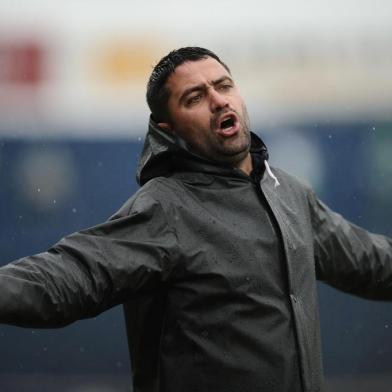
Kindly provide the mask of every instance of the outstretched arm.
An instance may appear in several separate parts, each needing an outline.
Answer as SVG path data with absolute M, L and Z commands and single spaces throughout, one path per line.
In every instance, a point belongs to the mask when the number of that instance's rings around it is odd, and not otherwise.
M 137 198 L 133 199 L 110 221 L 92 228 L 78 232 L 64 238 L 46 252 L 23 258 L 0 268 L 0 323 L 5 323 L 28 327 L 60 327 L 82 318 L 93 317 L 105 310 L 126 300 L 133 296 L 161 287 L 169 278 L 176 246 L 176 236 L 168 222 L 167 216 L 160 203 L 142 192 Z
M 332 211 L 312 194 L 310 198 L 314 239 L 317 278 L 341 290 L 369 299 L 392 300 L 392 239 L 384 236 L 371 233 L 347 221 L 340 215 Z

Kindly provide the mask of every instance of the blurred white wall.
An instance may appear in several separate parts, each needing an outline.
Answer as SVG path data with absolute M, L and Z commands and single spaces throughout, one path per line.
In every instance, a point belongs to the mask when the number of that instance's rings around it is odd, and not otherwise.
M 261 0 L 184 2 L 180 0 L 157 1 L 91 0 L 78 1 L 38 0 L 0 0 L 0 134 L 10 136 L 63 135 L 79 137 L 138 136 L 145 133 L 148 111 L 145 101 L 145 85 L 152 66 L 171 49 L 187 45 L 205 46 L 217 52 L 232 69 L 234 76 L 241 88 L 253 120 L 262 123 L 318 121 L 391 120 L 392 80 L 392 3 L 387 0 L 361 0 L 267 1 Z

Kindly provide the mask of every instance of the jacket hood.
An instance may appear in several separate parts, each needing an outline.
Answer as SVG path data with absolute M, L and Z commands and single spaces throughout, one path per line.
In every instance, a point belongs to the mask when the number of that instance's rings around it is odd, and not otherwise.
M 137 182 L 142 185 L 151 179 L 160 176 L 164 176 L 184 168 L 202 172 L 220 172 L 231 171 L 233 169 L 219 163 L 208 160 L 190 151 L 184 141 L 176 136 L 165 131 L 157 125 L 155 121 L 150 116 L 148 132 L 147 132 L 141 156 L 138 165 L 136 175 Z M 262 140 L 255 134 L 251 131 L 251 153 L 256 154 L 264 161 L 268 160 L 268 153 L 267 148 Z

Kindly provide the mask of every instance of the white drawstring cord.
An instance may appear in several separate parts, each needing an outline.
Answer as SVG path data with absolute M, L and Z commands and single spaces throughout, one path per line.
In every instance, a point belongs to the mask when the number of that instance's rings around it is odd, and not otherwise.
M 272 172 L 268 163 L 266 159 L 264 162 L 265 163 L 265 167 L 269 176 L 275 181 L 274 187 L 276 187 L 280 185 L 280 184 L 277 178 Z

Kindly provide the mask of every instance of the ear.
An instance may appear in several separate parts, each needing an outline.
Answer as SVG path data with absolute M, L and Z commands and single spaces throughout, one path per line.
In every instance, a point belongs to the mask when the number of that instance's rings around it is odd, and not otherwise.
M 173 133 L 174 133 L 172 128 L 170 124 L 166 122 L 161 122 L 156 124 L 162 129 L 168 132 Z

